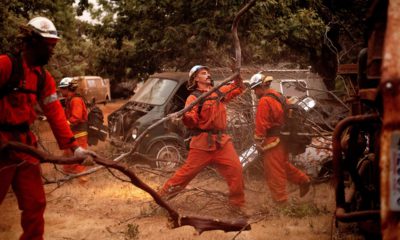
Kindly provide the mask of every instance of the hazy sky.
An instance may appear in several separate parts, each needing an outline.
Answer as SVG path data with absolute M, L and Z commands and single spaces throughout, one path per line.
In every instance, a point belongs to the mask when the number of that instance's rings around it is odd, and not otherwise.
M 91 22 L 97 22 L 93 20 L 90 16 L 89 12 L 85 10 L 83 13 L 83 15 L 78 17 L 77 18 L 84 21 Z M 95 0 L 89 0 L 89 3 L 93 4 L 96 9 L 97 3 L 97 1 Z M 75 4 L 76 3 L 80 0 L 75 0 Z

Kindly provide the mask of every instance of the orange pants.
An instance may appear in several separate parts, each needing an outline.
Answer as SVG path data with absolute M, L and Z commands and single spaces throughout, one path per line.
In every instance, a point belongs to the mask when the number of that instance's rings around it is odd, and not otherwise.
M 63 171 L 66 173 L 71 174 L 75 174 L 80 173 L 86 170 L 86 167 L 82 165 L 78 164 L 70 164 L 68 165 L 63 165 Z M 86 149 L 88 148 L 87 137 L 88 136 L 81 136 L 83 137 L 76 138 L 76 140 L 79 146 Z M 69 149 L 65 149 L 67 150 L 64 150 L 64 156 L 73 156 L 73 152 Z
M 283 144 L 278 144 L 277 146 L 270 149 L 264 152 L 264 170 L 267 184 L 270 190 L 273 200 L 277 202 L 284 202 L 288 200 L 288 196 L 286 188 L 288 180 L 293 183 L 297 184 L 301 184 L 305 183 L 309 181 L 309 177 L 301 171 L 288 162 L 288 155 Z
M 44 231 L 44 220 L 43 216 L 46 206 L 46 202 L 44 190 L 41 177 L 41 169 L 39 164 L 34 164 L 26 162 L 23 163 L 7 161 L 3 155 L 2 157 L 0 167 L 0 205 L 7 193 L 10 186 L 10 184 L 17 198 L 19 209 L 22 211 L 21 216 L 21 225 L 24 233 L 21 235 L 20 240 L 42 240 Z
M 245 201 L 244 194 L 244 187 L 242 171 L 242 167 L 232 143 L 229 140 L 223 147 L 213 151 L 205 151 L 197 149 L 190 149 L 188 156 L 184 165 L 179 169 L 175 173 L 164 185 L 161 192 L 167 192 L 171 189 L 180 190 L 184 189 L 186 186 L 202 169 L 211 164 L 215 164 L 217 170 L 225 179 L 228 185 L 230 193 L 229 194 L 229 199 L 231 204 L 239 207 L 243 205 Z

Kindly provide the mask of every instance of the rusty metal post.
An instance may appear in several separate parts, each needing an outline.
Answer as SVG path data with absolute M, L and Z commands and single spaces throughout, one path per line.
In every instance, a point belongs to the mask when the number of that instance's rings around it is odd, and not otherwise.
M 399 172 L 400 164 L 400 94 L 400 0 L 389 0 L 386 30 L 385 36 L 383 53 L 382 74 L 380 89 L 382 93 L 383 101 L 383 122 L 381 140 L 380 166 L 381 170 L 381 211 L 382 231 L 383 239 L 400 239 L 400 198 L 397 199 L 400 194 L 400 170 Z

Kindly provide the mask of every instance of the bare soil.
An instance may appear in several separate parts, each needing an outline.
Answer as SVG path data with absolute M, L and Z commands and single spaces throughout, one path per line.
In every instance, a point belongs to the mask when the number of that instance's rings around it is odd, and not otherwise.
M 260 172 L 252 173 L 246 173 L 246 212 L 250 216 L 251 230 L 242 232 L 209 231 L 199 235 L 194 228 L 187 226 L 175 229 L 169 229 L 166 213 L 156 205 L 148 194 L 128 183 L 120 180 L 125 178 L 120 174 L 103 169 L 89 176 L 89 181 L 83 184 L 77 179 L 68 182 L 59 186 L 55 184 L 46 184 L 47 208 L 45 214 L 45 239 L 63 240 L 68 239 L 94 240 L 105 239 L 183 239 L 255 239 L 314 239 L 318 240 L 331 239 L 331 234 L 338 240 L 337 230 L 333 227 L 334 191 L 329 182 L 313 186 L 309 194 L 299 200 L 298 196 L 299 192 L 296 186 L 289 186 L 291 200 L 288 206 L 277 206 L 271 201 L 269 193 L 265 186 L 264 177 Z M 179 212 L 184 214 L 232 220 L 242 216 L 228 207 L 226 194 L 227 187 L 223 179 L 211 169 L 203 172 L 193 180 L 186 191 L 169 201 Z M 21 233 L 21 228 L 19 224 L 20 214 L 14 194 L 11 189 L 0 208 L 0 239 L 17 239 Z M 159 188 L 171 173 L 150 170 L 145 166 L 132 164 L 133 158 L 126 161 L 144 181 L 155 189 Z M 45 125 L 39 123 L 40 136 L 46 146 L 54 154 L 62 154 L 56 148 L 55 140 L 51 138 L 51 133 Z M 100 144 L 92 149 L 99 153 L 111 158 L 116 155 L 116 149 L 106 142 Z M 42 163 L 43 175 L 50 179 L 63 176 L 52 165 Z M 101 107 L 106 114 L 120 106 L 123 102 L 118 101 Z

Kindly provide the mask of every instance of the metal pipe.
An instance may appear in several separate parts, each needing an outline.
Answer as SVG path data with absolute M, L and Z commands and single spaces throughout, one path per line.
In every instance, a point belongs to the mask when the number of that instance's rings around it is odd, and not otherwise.
M 342 151 L 340 142 L 341 136 L 344 130 L 348 127 L 352 125 L 378 121 L 380 121 L 379 115 L 375 114 L 369 114 L 367 115 L 361 115 L 351 116 L 346 118 L 342 120 L 337 124 L 333 133 L 332 145 L 333 149 L 333 157 L 334 179 L 335 183 L 336 203 L 336 207 L 344 207 L 345 202 L 344 189 L 343 169 L 342 160 Z
M 348 213 L 345 212 L 344 208 L 338 207 L 336 210 L 335 215 L 336 219 L 341 222 L 347 222 L 345 223 L 353 222 L 357 222 L 375 219 L 378 220 L 380 219 L 380 210 L 370 210 L 360 211 Z

